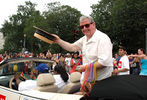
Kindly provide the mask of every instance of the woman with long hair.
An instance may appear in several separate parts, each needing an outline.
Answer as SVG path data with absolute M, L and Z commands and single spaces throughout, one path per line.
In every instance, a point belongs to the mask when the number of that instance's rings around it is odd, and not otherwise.
M 56 83 L 55 81 L 55 85 L 59 86 L 58 87 L 58 92 L 60 92 L 64 86 L 68 83 L 69 76 L 66 71 L 64 67 L 58 64 L 58 66 L 57 64 L 54 68 L 54 75 L 52 76 L 54 76 Z

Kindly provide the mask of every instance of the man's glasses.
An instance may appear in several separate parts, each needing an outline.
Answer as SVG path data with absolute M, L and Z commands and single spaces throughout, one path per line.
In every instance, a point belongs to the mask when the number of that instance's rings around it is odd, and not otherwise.
M 83 27 L 89 28 L 90 24 L 93 24 L 91 23 L 89 24 L 86 24 L 78 27 L 81 29 L 85 28 Z

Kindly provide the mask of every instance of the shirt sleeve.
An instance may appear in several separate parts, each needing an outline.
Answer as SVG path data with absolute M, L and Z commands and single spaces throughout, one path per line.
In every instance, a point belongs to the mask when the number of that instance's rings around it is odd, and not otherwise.
M 75 42 L 73 44 L 77 46 L 82 50 L 83 44 L 83 40 L 85 36 L 81 38 Z

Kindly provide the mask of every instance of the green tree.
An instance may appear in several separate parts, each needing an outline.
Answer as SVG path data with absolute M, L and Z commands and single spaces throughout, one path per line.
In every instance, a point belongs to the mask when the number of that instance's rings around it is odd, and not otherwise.
M 17 14 L 15 14 L 11 16 L 10 15 L 9 21 L 5 21 L 5 22 L 0 30 L 3 34 L 5 38 L 4 49 L 4 50 L 12 52 L 18 52 L 22 50 L 23 46 L 24 34 L 27 34 L 25 33 L 24 33 L 24 29 L 26 24 L 25 24 L 27 19 L 32 16 L 33 13 L 36 12 L 35 8 L 36 4 L 32 4 L 31 2 L 25 2 L 26 5 L 22 5 L 18 6 Z
M 36 26 L 45 30 L 52 33 L 59 35 L 59 37 L 60 37 L 66 41 L 70 42 L 74 42 L 75 41 L 73 37 L 74 35 L 74 30 L 76 30 L 79 23 L 79 18 L 81 15 L 81 13 L 77 10 L 66 5 L 61 5 L 60 3 L 56 3 L 58 2 L 48 4 L 48 10 L 41 14 L 39 10 L 38 12 L 35 8 L 36 4 L 34 4 L 29 1 L 30 2 L 25 2 L 25 5 L 22 5 L 18 6 L 17 14 L 10 16 L 9 21 L 5 21 L 2 28 L 0 30 L 3 34 L 5 38 L 4 49 L 5 50 L 11 52 L 19 52 L 23 49 L 24 33 L 26 36 L 26 46 L 27 50 L 36 53 L 43 52 L 48 50 L 49 49 L 54 53 L 61 52 L 65 52 L 57 44 L 51 45 L 48 44 L 34 37 L 35 30 L 32 26 Z M 81 34 L 80 34 L 79 37 L 83 35 Z
M 46 19 L 47 26 L 45 28 L 47 31 L 58 35 L 58 36 L 66 41 L 71 42 L 71 43 L 75 41 L 74 36 L 74 29 L 75 31 L 78 27 L 79 23 L 79 18 L 81 15 L 81 14 L 77 9 L 71 8 L 72 7 L 66 5 L 62 5 L 58 2 L 54 2 L 56 3 L 49 3 L 48 6 L 48 11 L 46 11 L 45 10 L 44 15 Z M 57 45 L 51 45 L 52 50 L 50 51 L 59 52 L 65 52 L 62 48 Z M 79 37 L 80 37 L 83 35 L 79 33 Z
M 27 37 L 27 42 L 26 40 L 27 44 L 26 42 L 27 46 L 27 49 L 28 47 L 29 51 L 36 53 L 38 53 L 46 49 L 48 46 L 42 46 L 46 44 L 45 43 L 38 39 L 34 37 L 35 29 L 34 30 L 33 26 L 39 26 L 37 27 L 46 26 L 45 23 L 46 23 L 44 17 L 39 13 L 41 12 L 37 11 L 33 13 L 32 14 L 27 20 L 26 20 L 24 29 L 24 33 L 25 33 Z
M 110 36 L 112 41 L 114 45 L 114 49 L 118 48 L 119 45 L 121 45 L 125 46 L 128 50 L 128 52 L 135 52 L 140 47 L 145 48 L 145 29 L 147 25 L 147 21 L 146 20 L 147 16 L 146 11 L 147 13 L 147 1 L 145 0 L 106 0 L 102 0 L 97 4 L 92 6 L 93 11 L 92 15 L 96 21 L 96 23 L 98 27 L 98 29 L 106 33 Z

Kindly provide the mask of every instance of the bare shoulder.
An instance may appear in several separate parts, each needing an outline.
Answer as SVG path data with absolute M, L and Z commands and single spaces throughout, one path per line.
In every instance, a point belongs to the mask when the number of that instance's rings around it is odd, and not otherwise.
M 139 56 L 141 57 L 139 58 L 146 59 L 147 59 L 147 56 L 144 54 L 143 54 Z

